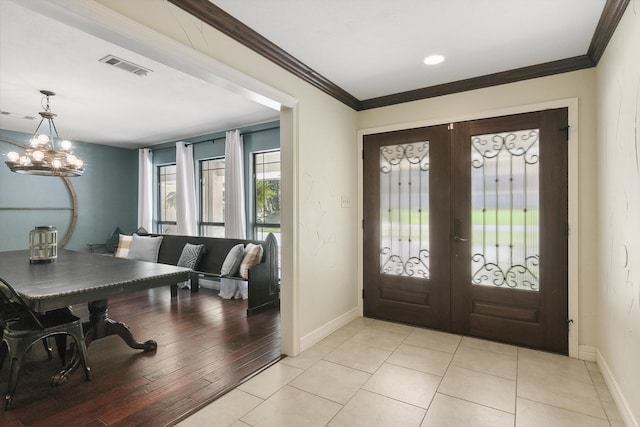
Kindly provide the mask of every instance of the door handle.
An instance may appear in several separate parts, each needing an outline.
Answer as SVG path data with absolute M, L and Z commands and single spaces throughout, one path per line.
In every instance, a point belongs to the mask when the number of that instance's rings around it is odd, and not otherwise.
M 454 222 L 453 239 L 454 241 L 461 242 L 468 242 L 469 240 L 468 238 L 464 238 L 460 237 L 461 224 L 461 220 L 459 218 L 455 218 Z

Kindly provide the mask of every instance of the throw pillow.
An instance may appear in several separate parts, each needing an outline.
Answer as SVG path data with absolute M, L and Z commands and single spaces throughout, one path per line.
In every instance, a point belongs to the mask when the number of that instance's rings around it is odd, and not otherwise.
M 201 257 L 205 250 L 204 248 L 204 244 L 197 245 L 186 243 L 182 251 L 179 259 L 176 265 L 182 267 L 188 268 L 194 270 L 199 262 Z M 190 288 L 190 280 L 178 283 L 178 287 L 183 289 Z
M 248 274 L 249 268 L 257 264 L 261 261 L 263 250 L 262 246 L 259 244 L 255 244 L 249 243 L 244 251 L 244 257 L 241 263 L 240 268 L 240 276 L 245 279 L 248 279 Z
M 107 240 L 105 243 L 105 247 L 107 251 L 107 252 L 114 253 L 116 250 L 118 246 L 119 241 L 119 237 L 122 232 L 122 230 L 118 227 L 117 226 L 111 235 Z
M 231 276 L 235 275 L 243 259 L 244 255 L 244 248 L 243 244 L 237 244 L 230 250 L 225 259 L 221 268 L 221 276 Z
M 136 234 L 141 235 L 145 235 L 149 234 L 147 230 L 143 227 L 139 227 L 135 232 Z
M 118 245 L 115 253 L 115 257 L 124 258 L 128 258 L 128 256 L 133 237 L 133 236 L 121 234 L 120 233 Z
M 132 242 L 127 259 L 132 259 L 153 262 L 157 262 L 160 247 L 163 237 L 161 236 L 140 236 L 134 233 Z
M 204 244 L 194 245 L 195 244 L 186 243 L 182 251 L 179 259 L 177 263 L 177 266 L 188 268 L 193 270 L 197 268 L 196 267 L 201 257 L 204 252 Z

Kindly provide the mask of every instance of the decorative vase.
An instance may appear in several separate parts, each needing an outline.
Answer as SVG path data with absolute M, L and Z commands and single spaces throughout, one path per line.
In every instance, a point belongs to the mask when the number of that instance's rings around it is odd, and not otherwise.
M 52 226 L 36 226 L 32 231 L 31 229 L 29 237 L 30 255 L 30 263 L 49 263 L 54 261 L 57 257 L 57 229 Z

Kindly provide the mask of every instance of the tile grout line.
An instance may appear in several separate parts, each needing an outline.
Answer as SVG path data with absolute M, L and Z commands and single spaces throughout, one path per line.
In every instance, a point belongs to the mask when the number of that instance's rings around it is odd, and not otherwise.
M 404 343 L 413 332 L 415 329 L 404 337 L 402 341 L 398 344 L 395 347 L 376 369 L 372 373 L 360 370 L 356 368 L 346 366 L 338 363 L 325 360 L 323 355 L 322 360 L 329 363 L 333 363 L 337 365 L 352 369 L 369 374 L 370 376 L 367 382 L 376 374 L 385 363 L 418 372 L 440 377 L 439 383 L 427 408 L 424 408 L 410 403 L 369 390 L 363 389 L 363 385 L 359 387 L 358 391 L 352 395 L 346 403 L 342 404 L 335 402 L 341 405 L 342 407 L 328 422 L 326 425 L 330 424 L 331 422 L 350 401 L 357 395 L 359 391 L 365 391 L 393 401 L 419 409 L 424 411 L 424 415 L 421 420 L 420 425 L 424 422 L 431 405 L 444 376 L 442 376 L 409 368 L 389 362 L 389 358 L 395 353 L 402 344 L 408 345 L 414 347 L 425 348 Z M 448 365 L 450 365 L 455 353 L 450 353 L 439 350 L 429 348 L 427 349 L 438 351 L 452 355 Z M 355 334 L 344 342 L 346 343 L 351 340 Z M 459 341 L 456 347 L 456 351 L 459 345 Z M 373 348 L 377 348 L 379 347 L 368 346 Z
M 452 364 L 455 354 L 458 350 L 462 341 L 462 337 L 461 337 L 457 344 L 453 353 L 452 354 L 446 369 L 445 370 L 432 397 L 431 401 L 423 419 L 423 423 L 425 421 L 424 420 L 427 416 L 432 408 L 433 401 L 434 401 L 436 396 L 439 392 L 439 390 L 449 369 Z M 446 394 L 442 393 L 440 393 L 444 395 Z
M 593 374 L 591 370 L 586 366 L 586 361 L 585 364 L 585 368 L 586 368 L 595 390 L 599 401 L 603 411 L 605 414 L 606 418 L 610 425 L 612 424 L 612 421 L 609 414 L 604 405 L 604 403 L 602 399 L 601 394 L 598 390 L 598 386 L 596 386 L 594 379 L 592 375 Z M 617 405 L 614 400 L 613 404 L 614 403 L 616 410 L 618 410 Z M 610 393 L 610 392 L 607 387 L 606 391 Z

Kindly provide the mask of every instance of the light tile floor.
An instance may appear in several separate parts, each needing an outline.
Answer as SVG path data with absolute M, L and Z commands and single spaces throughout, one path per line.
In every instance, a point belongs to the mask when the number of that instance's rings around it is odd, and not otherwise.
M 553 354 L 435 331 L 364 318 L 358 318 L 298 356 L 284 359 L 180 423 L 180 427 L 228 426 L 239 427 L 334 426 L 354 427 L 395 426 L 403 427 L 486 426 L 496 427 L 555 426 L 625 426 L 596 364 Z

